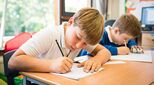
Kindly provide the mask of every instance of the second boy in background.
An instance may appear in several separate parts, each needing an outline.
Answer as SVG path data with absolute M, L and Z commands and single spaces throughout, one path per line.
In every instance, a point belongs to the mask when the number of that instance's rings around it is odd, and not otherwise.
M 137 18 L 134 15 L 128 14 L 124 15 L 123 15 L 118 18 L 115 22 L 111 28 L 111 26 L 107 26 L 105 29 L 105 31 L 101 40 L 100 43 L 101 44 L 107 48 L 111 53 L 113 55 L 125 55 L 130 53 L 130 51 L 136 53 L 142 53 L 143 51 L 143 49 L 139 46 L 137 44 L 134 39 L 139 36 L 141 35 L 141 27 L 140 23 Z M 89 53 L 84 50 L 83 49 L 80 53 L 80 56 L 85 55 L 86 55 Z

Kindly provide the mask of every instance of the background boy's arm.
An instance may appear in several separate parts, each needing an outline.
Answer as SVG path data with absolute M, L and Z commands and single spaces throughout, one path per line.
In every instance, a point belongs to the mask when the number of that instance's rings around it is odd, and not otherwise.
M 10 59 L 8 65 L 10 69 L 14 69 L 22 71 L 28 71 L 43 72 L 52 72 L 65 73 L 70 71 L 71 65 L 73 62 L 72 60 L 66 57 L 61 57 L 61 59 L 58 59 L 58 58 L 54 60 L 44 59 L 38 59 L 40 58 L 30 56 L 25 54 L 24 51 L 23 51 L 20 49 L 18 49 Z M 66 65 L 65 62 L 66 64 L 67 62 L 67 66 L 63 66 Z M 60 63 L 57 63 L 58 62 Z
M 104 47 L 105 47 L 110 51 L 112 55 L 126 55 L 130 53 L 128 52 L 130 52 L 128 47 L 123 46 L 119 47 L 117 47 L 110 45 L 104 45 Z
M 108 49 L 110 51 L 111 55 L 118 55 L 118 52 L 117 47 L 110 45 L 104 45 L 104 47 Z
M 131 52 L 136 53 L 143 53 L 143 48 L 140 46 L 138 46 L 135 40 L 129 40 L 127 46 L 128 44 L 128 48 L 129 47 Z

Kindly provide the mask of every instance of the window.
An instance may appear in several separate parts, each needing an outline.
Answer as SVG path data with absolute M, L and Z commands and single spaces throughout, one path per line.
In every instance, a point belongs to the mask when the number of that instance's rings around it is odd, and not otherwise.
M 60 23 L 62 23 L 64 21 L 68 21 L 71 16 L 73 16 L 74 13 L 80 9 L 84 7 L 91 7 L 91 0 L 60 0 Z
M 3 28 L 4 24 L 4 15 L 6 8 L 5 10 L 6 6 L 5 8 L 5 2 L 4 4 L 5 1 L 4 0 L 0 0 L 0 7 L 1 5 L 0 10 L 0 50 L 4 49 L 2 48 L 3 44 L 3 38 L 2 40 L 3 36 L 3 30 L 4 26 Z
M 0 28 L 0 49 L 2 48 L 7 38 L 8 41 L 8 37 L 6 36 L 13 36 L 18 34 L 22 32 L 29 32 L 31 33 L 36 32 L 50 25 L 53 26 L 55 25 L 54 10 L 54 6 L 55 0 L 0 0 L 0 24 L 1 26 L 1 21 L 4 14 L 5 3 L 3 2 L 6 2 L 7 6 L 5 12 L 6 10 L 5 14 L 6 14 L 4 22 L 5 23 L 4 28 Z M 3 32 L 4 30 L 4 34 Z
M 0 0 L 0 7 L 1 5 L 0 10 L 0 25 L 1 27 L 1 23 L 3 12 L 4 4 L 4 0 Z
M 8 0 L 7 6 L 7 10 L 5 24 L 5 36 L 12 36 L 18 34 L 22 32 L 36 32 L 43 28 L 47 26 L 51 23 L 51 20 L 53 16 L 52 13 L 54 11 L 51 10 L 53 5 L 49 4 L 53 2 L 53 0 L 17 0 L 19 1 L 15 0 Z

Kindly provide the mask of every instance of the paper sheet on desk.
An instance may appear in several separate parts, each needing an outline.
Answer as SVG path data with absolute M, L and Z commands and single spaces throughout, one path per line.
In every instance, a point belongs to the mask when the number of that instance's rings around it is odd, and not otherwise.
M 144 51 L 144 53 L 140 54 L 135 53 L 131 53 L 128 55 L 121 55 L 111 56 L 111 60 L 124 60 L 137 61 L 148 62 L 152 62 L 152 58 L 151 51 Z
M 62 76 L 69 78 L 75 79 L 79 79 L 93 74 L 97 72 L 91 73 L 90 72 L 88 73 L 84 72 L 83 69 L 84 68 L 79 68 L 78 69 L 77 64 L 73 64 L 71 71 L 72 72 L 64 73 L 66 74 L 53 73 L 54 74 Z M 103 70 L 103 69 L 102 67 L 99 71 Z

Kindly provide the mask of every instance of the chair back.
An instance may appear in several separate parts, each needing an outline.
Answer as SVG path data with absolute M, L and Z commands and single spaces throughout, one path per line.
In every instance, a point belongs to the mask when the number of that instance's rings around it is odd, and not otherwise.
M 22 32 L 24 33 L 21 33 L 16 36 L 5 43 L 5 49 L 4 47 L 5 52 L 9 52 L 8 51 L 19 49 L 18 48 L 29 39 L 33 36 L 31 34 L 27 32 Z
M 109 26 L 107 25 L 112 26 L 116 20 L 112 19 L 111 20 L 107 20 L 105 23 L 105 27 Z
M 10 69 L 8 67 L 8 62 L 12 55 L 14 54 L 15 50 L 10 51 L 6 52 L 3 56 L 4 68 L 4 72 L 7 78 L 7 81 L 8 85 L 15 85 L 14 81 L 14 77 L 15 77 L 19 75 L 19 71 Z

